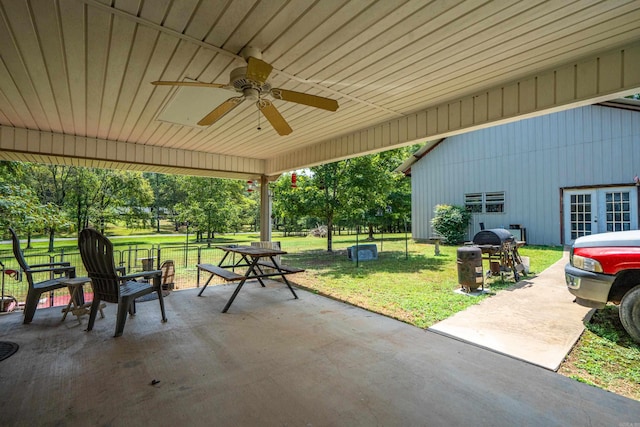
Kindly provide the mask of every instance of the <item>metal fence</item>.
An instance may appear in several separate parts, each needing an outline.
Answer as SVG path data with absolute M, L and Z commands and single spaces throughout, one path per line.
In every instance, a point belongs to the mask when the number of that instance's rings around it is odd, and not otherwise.
M 196 265 L 200 263 L 218 264 L 225 253 L 209 243 L 203 244 L 184 244 L 177 245 L 153 245 L 149 248 L 140 248 L 136 246 L 115 246 L 114 251 L 114 261 L 117 267 L 124 267 L 126 274 L 159 269 L 164 261 L 173 260 L 175 269 L 174 290 L 202 287 L 209 276 L 202 277 Z M 0 252 L 0 269 L 3 291 L 2 295 L 14 297 L 19 306 L 24 304 L 28 289 L 28 284 L 10 250 Z M 24 256 L 28 264 L 40 264 L 65 261 L 76 267 L 76 275 L 79 277 L 87 275 L 78 250 L 51 254 L 25 250 Z M 70 297 L 68 291 L 63 288 L 49 293 L 40 300 L 39 308 L 67 305 Z M 290 254 L 326 248 L 326 239 L 302 238 L 296 242 L 295 247 L 285 249 Z M 354 240 L 338 243 L 334 241 L 333 250 L 348 253 L 348 247 L 359 242 L 357 234 Z M 387 249 L 385 235 L 379 234 L 376 241 L 379 253 Z M 40 281 L 54 278 L 53 273 L 36 273 L 33 280 Z M 246 241 L 234 239 L 232 244 L 250 245 L 252 241 L 249 237 Z M 91 301 L 93 295 L 89 292 L 85 292 L 85 301 Z M 404 234 L 405 248 L 408 234 Z M 396 234 L 389 242 L 398 239 Z M 363 237 L 359 244 L 365 243 Z
M 174 290 L 200 287 L 207 278 L 202 278 L 196 266 L 199 263 L 207 263 L 218 264 L 225 253 L 208 244 L 201 245 L 152 246 L 152 248 L 145 248 L 129 247 L 125 249 L 114 250 L 114 261 L 116 266 L 124 267 L 127 274 L 143 271 L 159 269 L 163 262 L 169 260 L 173 260 L 175 268 Z M 12 254 L 3 253 L 0 257 L 0 267 L 3 296 L 15 298 L 20 308 L 24 305 L 28 289 L 28 283 Z M 46 253 L 24 253 L 27 264 L 40 264 L 67 261 L 76 268 L 76 276 L 87 276 L 79 251 L 50 254 Z M 66 306 L 70 297 L 66 289 L 59 289 L 49 293 L 41 299 L 38 307 Z M 34 273 L 34 281 L 42 281 L 54 278 L 54 273 Z M 85 296 L 87 301 L 91 301 L 91 293 Z M 248 242 L 236 242 L 242 244 L 251 244 Z

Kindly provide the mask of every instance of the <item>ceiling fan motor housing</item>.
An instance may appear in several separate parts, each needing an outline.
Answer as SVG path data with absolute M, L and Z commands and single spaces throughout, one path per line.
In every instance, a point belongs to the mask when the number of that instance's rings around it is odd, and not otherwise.
M 244 94 L 249 99 L 257 100 L 260 95 L 269 93 L 271 89 L 271 85 L 268 83 L 261 84 L 249 79 L 246 77 L 247 71 L 247 67 L 240 67 L 231 71 L 230 76 L 230 85 L 234 87 L 236 91 Z

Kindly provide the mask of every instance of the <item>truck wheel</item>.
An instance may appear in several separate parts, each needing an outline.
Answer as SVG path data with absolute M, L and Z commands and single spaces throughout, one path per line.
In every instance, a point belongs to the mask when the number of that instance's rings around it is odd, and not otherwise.
M 640 284 L 627 292 L 622 298 L 619 309 L 619 317 L 624 328 L 635 341 L 640 343 Z

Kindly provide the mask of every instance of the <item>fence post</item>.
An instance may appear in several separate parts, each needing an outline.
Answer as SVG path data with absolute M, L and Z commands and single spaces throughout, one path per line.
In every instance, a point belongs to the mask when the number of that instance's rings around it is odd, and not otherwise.
M 188 258 L 189 240 L 188 235 L 189 237 L 188 230 L 188 222 L 187 224 L 186 240 L 185 247 L 184 268 L 187 268 Z
M 124 264 L 123 253 L 124 252 L 120 250 L 118 251 L 119 255 L 119 265 L 121 268 Z
M 405 240 L 405 259 L 408 259 L 408 236 L 407 223 L 406 218 L 404 218 L 404 222 Z
M 157 250 L 157 268 L 159 271 L 161 264 L 161 252 L 160 245 L 158 245 Z
M 49 307 L 53 307 L 54 305 L 54 292 L 52 289 L 49 293 Z M 55 263 L 55 255 L 49 255 L 49 262 L 51 265 L 54 261 Z M 54 277 L 54 272 L 52 269 L 50 272 L 50 279 L 53 279 Z
M 196 287 L 199 288 L 200 282 L 200 270 L 201 269 L 197 268 L 197 272 Z M 201 247 L 198 247 L 197 260 L 197 264 L 200 264 L 201 262 Z

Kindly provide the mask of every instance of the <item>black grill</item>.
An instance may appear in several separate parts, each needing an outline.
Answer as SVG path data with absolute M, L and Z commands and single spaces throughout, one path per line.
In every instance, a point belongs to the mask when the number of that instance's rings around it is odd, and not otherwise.
M 505 243 L 514 243 L 515 237 L 507 229 L 499 228 L 483 230 L 474 235 L 473 242 L 476 245 L 488 245 L 501 246 Z

